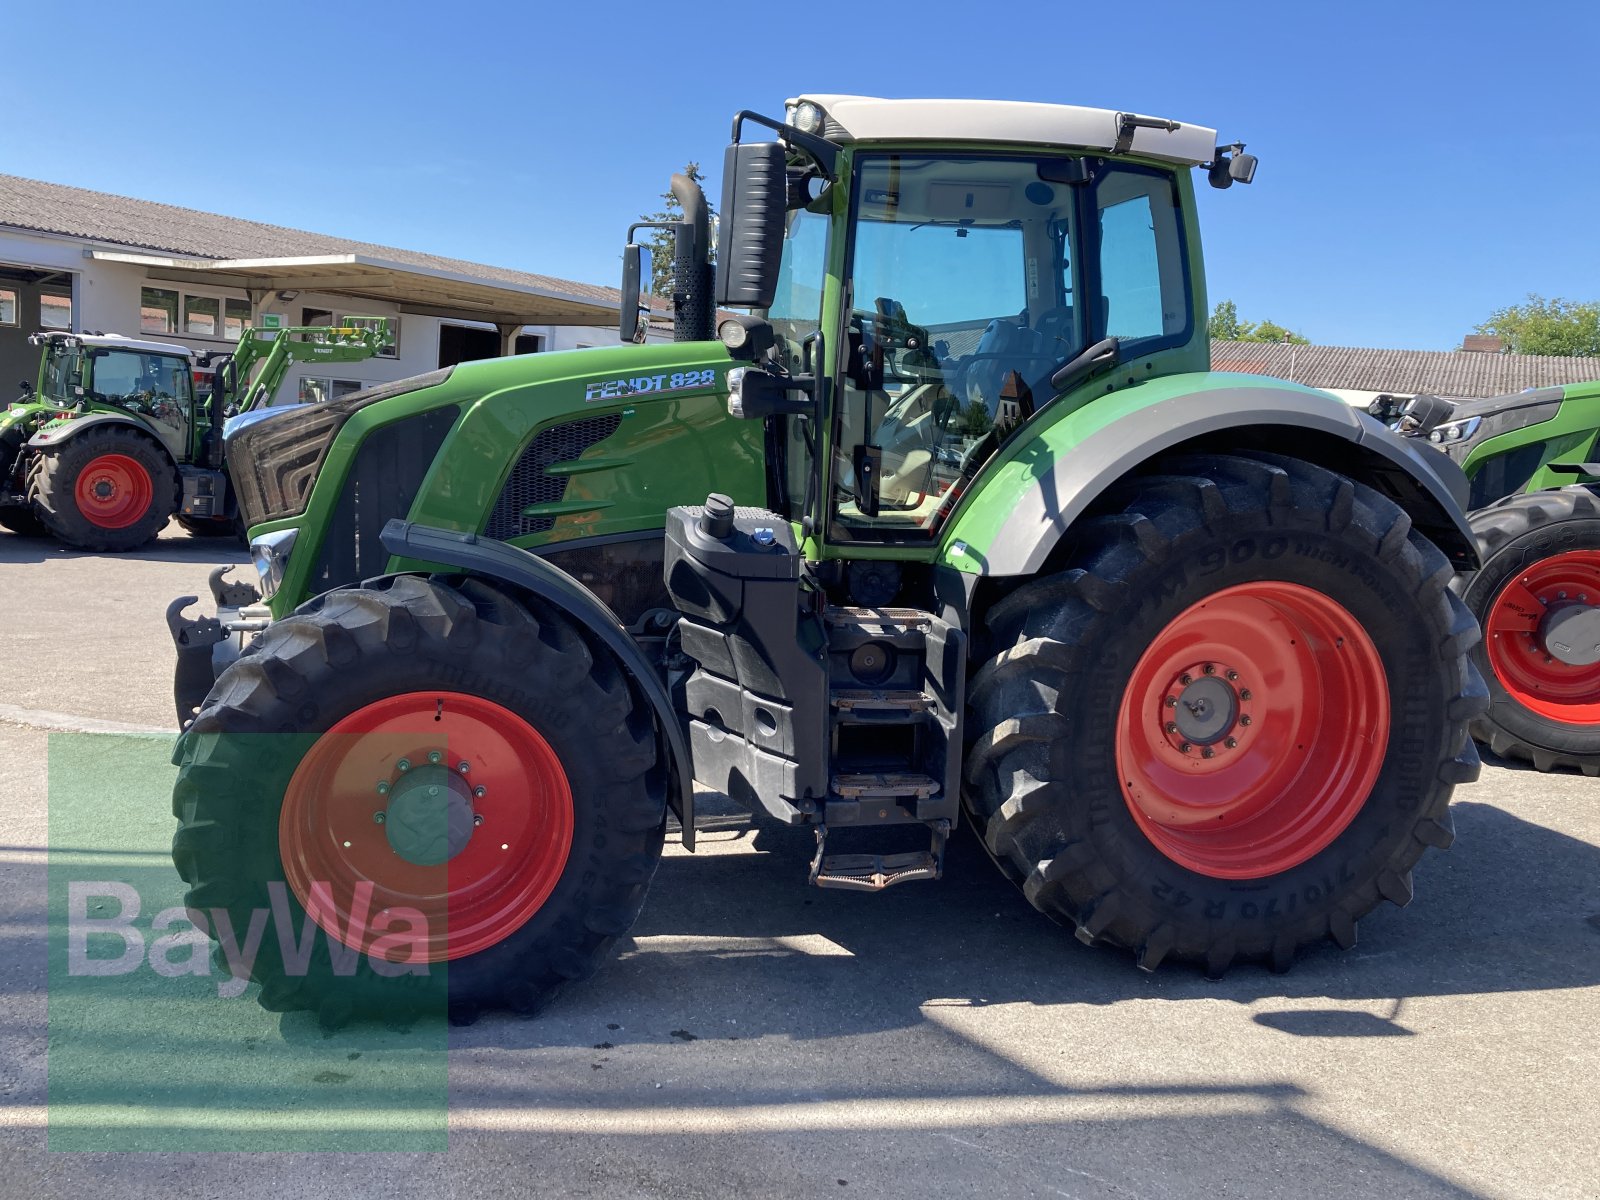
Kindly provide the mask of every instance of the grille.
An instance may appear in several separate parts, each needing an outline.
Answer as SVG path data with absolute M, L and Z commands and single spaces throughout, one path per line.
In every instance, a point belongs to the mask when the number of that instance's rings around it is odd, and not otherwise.
M 484 530 L 484 535 L 499 541 L 549 531 L 556 518 L 549 516 L 524 516 L 524 510 L 531 505 L 555 503 L 564 499 L 568 476 L 546 474 L 547 468 L 554 464 L 575 461 L 589 448 L 611 436 L 621 423 L 620 413 L 576 420 L 548 428 L 537 434 L 521 455 L 494 506 Z
M 381 544 L 380 531 L 391 518 L 406 518 L 439 448 L 454 423 L 459 409 L 450 405 L 378 427 L 361 443 L 325 532 L 313 578 L 312 593 L 318 593 L 384 572 L 390 556 Z

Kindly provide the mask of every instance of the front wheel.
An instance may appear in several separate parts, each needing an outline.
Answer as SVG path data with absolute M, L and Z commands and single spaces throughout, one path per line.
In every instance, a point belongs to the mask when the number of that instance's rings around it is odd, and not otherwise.
M 311 1009 L 330 1025 L 358 1013 L 445 1008 L 458 1020 L 494 1006 L 533 1012 L 565 981 L 584 978 L 637 915 L 662 849 L 666 809 L 653 726 L 617 664 L 557 611 L 534 608 L 481 581 L 446 582 L 405 576 L 326 595 L 317 606 L 276 623 L 219 680 L 179 747 L 173 858 L 189 889 L 185 902 L 227 952 L 227 934 L 266 920 L 269 927 L 247 969 L 268 1009 Z
M 1573 767 L 1590 776 L 1600 775 L 1600 499 L 1593 488 L 1580 485 L 1513 496 L 1473 513 L 1471 519 L 1483 566 L 1454 585 L 1484 628 L 1484 641 L 1473 653 L 1490 686 L 1491 708 L 1473 721 L 1473 734 L 1497 754 L 1530 762 L 1539 771 Z
M 1448 806 L 1453 785 L 1475 779 L 1479 764 L 1466 723 L 1486 703 L 1485 687 L 1467 657 L 1477 626 L 1449 589 L 1450 565 L 1393 503 L 1354 481 L 1293 459 L 1261 455 L 1172 458 L 1125 485 L 1110 512 L 1088 522 L 1064 571 L 1026 584 L 994 606 L 986 619 L 993 655 L 972 680 L 971 707 L 977 737 L 969 758 L 967 807 L 993 857 L 1021 884 L 1030 902 L 1089 941 L 1103 940 L 1131 949 L 1150 970 L 1165 957 L 1201 962 L 1215 976 L 1237 959 L 1260 959 L 1284 970 L 1300 947 L 1328 936 L 1343 947 L 1354 944 L 1356 922 L 1382 900 L 1409 902 L 1412 866 L 1428 846 L 1447 847 L 1454 836 Z

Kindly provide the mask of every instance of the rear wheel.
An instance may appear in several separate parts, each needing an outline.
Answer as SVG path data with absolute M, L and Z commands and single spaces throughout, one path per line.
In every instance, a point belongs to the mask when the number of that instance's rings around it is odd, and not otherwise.
M 81 550 L 118 551 L 135 548 L 150 540 L 164 527 L 178 506 L 178 477 L 166 452 L 150 437 L 127 424 L 102 424 L 78 433 L 52 449 L 41 451 L 30 474 L 29 501 L 42 523 L 59 540 Z
M 1360 484 L 1296 460 L 1261 455 L 1174 458 L 1119 491 L 1116 510 L 1086 523 L 1062 572 L 1025 585 L 993 607 L 987 618 L 992 656 L 972 680 L 971 703 L 976 740 L 969 756 L 967 807 L 990 852 L 1035 905 L 1089 942 L 1103 940 L 1132 949 L 1149 970 L 1166 957 L 1198 961 L 1216 975 L 1237 959 L 1262 959 L 1283 970 L 1301 946 L 1328 936 L 1343 947 L 1354 944 L 1356 922 L 1382 900 L 1409 902 L 1412 866 L 1428 846 L 1447 847 L 1453 836 L 1448 804 L 1453 785 L 1476 778 L 1479 763 L 1465 724 L 1485 704 L 1484 686 L 1466 657 L 1477 627 L 1449 589 L 1450 565 L 1394 504 Z
M 1491 708 L 1473 721 L 1472 733 L 1497 754 L 1528 761 L 1542 771 L 1565 767 L 1600 776 L 1600 501 L 1593 488 L 1575 486 L 1513 496 L 1472 514 L 1471 522 L 1479 543 L 1482 568 L 1458 580 L 1457 588 L 1484 628 L 1484 642 L 1473 654 L 1488 680 Z
M 222 676 L 180 746 L 173 859 L 190 888 L 186 902 L 215 938 L 248 927 L 252 914 L 270 912 L 271 923 L 250 972 L 268 1009 L 310 1008 L 331 1024 L 358 1013 L 445 1007 L 458 1021 L 491 1006 L 533 1012 L 565 981 L 584 978 L 637 915 L 663 846 L 665 801 L 652 724 L 616 664 L 557 612 L 533 609 L 478 580 L 458 584 L 400 576 L 372 587 L 332 592 L 316 607 L 273 625 L 256 645 Z M 315 940 L 304 962 L 294 949 L 308 929 Z

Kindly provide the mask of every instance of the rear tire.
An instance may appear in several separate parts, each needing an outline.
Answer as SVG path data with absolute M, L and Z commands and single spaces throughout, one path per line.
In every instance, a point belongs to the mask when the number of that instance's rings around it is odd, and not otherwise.
M 273 626 L 221 676 L 176 752 L 174 864 L 190 887 L 185 901 L 217 939 L 219 910 L 237 931 L 276 900 L 290 927 L 274 915 L 250 973 L 268 1010 L 311 1009 L 330 1025 L 362 1014 L 448 1011 L 459 1022 L 491 1007 L 535 1012 L 566 982 L 586 978 L 638 914 L 662 850 L 666 808 L 653 725 L 618 665 L 559 612 L 525 605 L 480 580 L 458 583 L 404 576 L 334 592 Z M 286 964 L 279 938 L 298 939 L 308 925 L 307 882 L 331 875 L 332 902 L 348 920 L 361 879 L 374 880 L 373 906 L 396 897 L 436 919 L 443 904 L 450 921 L 431 920 L 425 972 L 392 976 L 377 970 L 369 935 L 358 936 L 356 968 L 340 975 L 334 961 L 352 941 L 337 946 L 320 919 L 308 965 Z M 447 812 L 401 808 L 402 790 L 431 770 L 456 796 Z M 429 766 L 428 749 L 463 727 L 457 716 L 474 706 L 503 732 L 449 741 L 442 765 Z M 405 709 L 413 696 L 423 701 L 418 711 L 373 733 L 327 732 L 369 714 Z M 542 777 L 506 772 L 506 762 L 536 761 L 534 743 L 559 764 Z M 433 841 L 396 840 L 434 820 Z M 486 780 L 486 797 L 466 788 Z
M 166 525 L 179 504 L 179 478 L 168 455 L 153 439 L 131 426 L 119 423 L 94 426 L 39 454 L 30 473 L 29 498 L 33 510 L 50 533 L 68 546 L 88 551 L 123 551 L 137 548 L 155 537 Z
M 1483 566 L 1477 572 L 1461 576 L 1453 585 L 1485 630 L 1485 639 L 1472 653 L 1489 686 L 1491 707 L 1471 723 L 1472 734 L 1499 756 L 1527 761 L 1540 771 L 1574 767 L 1589 776 L 1600 775 L 1600 663 L 1581 668 L 1546 659 L 1527 620 L 1518 617 L 1532 602 L 1547 606 L 1565 591 L 1588 596 L 1588 603 L 1600 606 L 1600 586 L 1585 594 L 1586 579 L 1600 585 L 1600 500 L 1595 489 L 1582 485 L 1512 496 L 1471 514 Z
M 1267 455 L 1171 458 L 1126 484 L 1110 511 L 1087 522 L 1060 573 L 1028 582 L 988 613 L 990 658 L 970 685 L 974 738 L 966 772 L 968 812 L 993 858 L 1021 885 L 1029 901 L 1087 942 L 1105 941 L 1134 951 L 1143 969 L 1168 958 L 1195 961 L 1217 976 L 1238 959 L 1287 969 L 1298 948 L 1326 937 L 1353 946 L 1357 921 L 1384 899 L 1404 905 L 1412 896 L 1411 868 L 1427 847 L 1447 848 L 1454 836 L 1448 806 L 1453 785 L 1476 779 L 1480 762 L 1465 727 L 1487 700 L 1483 683 L 1466 656 L 1478 628 L 1448 587 L 1453 572 L 1444 557 L 1392 502 L 1352 480 L 1293 459 Z M 1235 657 L 1263 693 L 1285 687 L 1259 660 L 1278 654 L 1314 663 L 1286 697 L 1217 694 L 1229 727 L 1171 734 L 1165 693 L 1219 684 Z M 1272 618 L 1229 626 L 1196 606 L 1241 594 Z M 1235 822 L 1228 809 L 1243 777 L 1225 773 L 1260 766 L 1259 807 Z M 1147 665 L 1164 644 L 1176 657 L 1160 670 L 1184 671 L 1181 687 L 1155 680 Z M 1364 727 L 1338 710 L 1349 696 L 1369 713 Z M 1193 643 L 1197 668 L 1173 667 Z M 1257 704 L 1257 727 L 1247 730 L 1248 703 Z M 1374 738 L 1369 762 L 1355 748 Z

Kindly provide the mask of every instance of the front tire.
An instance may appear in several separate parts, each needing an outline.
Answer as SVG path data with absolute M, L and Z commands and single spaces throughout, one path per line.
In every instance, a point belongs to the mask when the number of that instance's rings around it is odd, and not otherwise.
M 1549 645 L 1550 619 L 1564 612 L 1568 618 L 1600 605 L 1600 501 L 1594 489 L 1580 485 L 1513 496 L 1471 514 L 1471 523 L 1478 541 L 1482 566 L 1477 572 L 1460 577 L 1454 586 L 1484 628 L 1484 639 L 1472 656 L 1488 681 L 1491 707 L 1471 723 L 1474 736 L 1498 755 L 1527 761 L 1540 771 L 1572 767 L 1590 776 L 1600 775 L 1600 661 L 1568 663 Z M 1593 613 L 1580 620 L 1591 632 L 1584 645 L 1567 648 L 1568 657 L 1594 658 Z
M 168 455 L 153 439 L 128 424 L 97 425 L 71 437 L 54 448 L 40 452 L 30 473 L 29 500 L 35 513 L 53 536 L 73 548 L 91 551 L 126 551 L 144 545 L 162 530 L 178 507 L 179 478 Z
M 611 941 L 632 926 L 660 856 L 665 828 L 665 796 L 652 723 L 617 664 L 556 610 L 530 607 L 480 580 L 457 583 L 403 576 L 334 593 L 271 627 L 219 680 L 178 749 L 173 859 L 189 888 L 185 902 L 217 940 L 222 918 L 239 931 L 261 912 L 274 914 L 250 972 L 269 1010 L 312 1009 L 329 1025 L 365 1013 L 443 1011 L 462 1021 L 487 1008 L 539 1009 L 563 983 L 591 975 Z M 403 913 L 416 934 L 406 946 L 382 942 L 386 926 L 373 913 Z M 314 937 L 309 962 L 293 950 L 305 930 Z
M 1409 902 L 1412 867 L 1426 848 L 1451 844 L 1451 788 L 1476 778 L 1480 765 L 1465 724 L 1486 700 L 1484 685 L 1467 657 L 1477 626 L 1449 590 L 1450 565 L 1392 502 L 1349 479 L 1293 459 L 1255 455 L 1172 458 L 1124 486 L 1113 508 L 1082 527 L 1065 570 L 1022 586 L 989 610 L 990 658 L 973 678 L 970 700 L 976 739 L 969 756 L 966 805 L 988 849 L 1034 905 L 1090 942 L 1104 941 L 1133 950 L 1146 970 L 1168 957 L 1202 963 L 1213 977 L 1243 958 L 1286 969 L 1300 947 L 1327 937 L 1345 948 L 1354 944 L 1357 921 L 1381 901 Z

